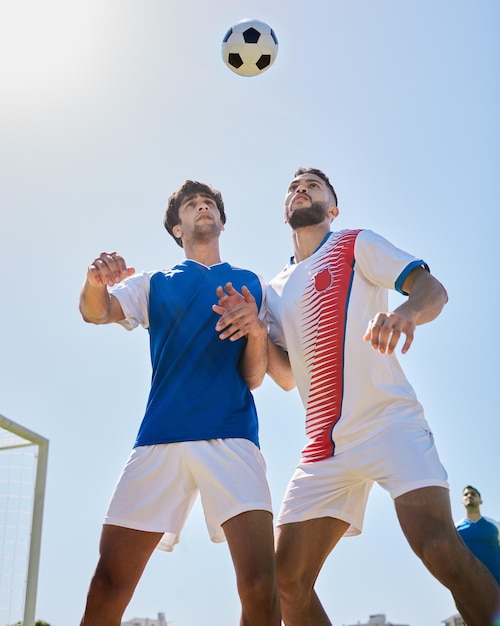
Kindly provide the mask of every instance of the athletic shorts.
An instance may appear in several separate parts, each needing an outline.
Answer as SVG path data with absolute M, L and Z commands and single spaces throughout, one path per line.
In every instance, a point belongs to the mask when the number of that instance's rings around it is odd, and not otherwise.
M 215 542 L 222 542 L 226 539 L 221 525 L 234 516 L 252 510 L 264 510 L 272 513 L 271 495 L 267 481 L 265 461 L 258 447 L 250 441 L 242 438 L 182 442 L 138 447 L 133 450 L 117 483 L 103 523 L 144 531 L 165 533 L 157 547 L 170 552 L 179 540 L 181 531 L 199 493 L 210 538 Z
M 406 493 L 423 487 L 436 486 L 448 488 L 447 473 L 440 461 L 431 433 L 419 427 L 399 425 L 390 428 L 368 440 L 326 460 L 298 465 L 288 485 L 277 521 L 278 525 L 325 517 L 337 518 L 351 524 L 344 536 L 353 536 L 361 533 L 368 496 L 374 481 L 389 492 L 393 499 Z

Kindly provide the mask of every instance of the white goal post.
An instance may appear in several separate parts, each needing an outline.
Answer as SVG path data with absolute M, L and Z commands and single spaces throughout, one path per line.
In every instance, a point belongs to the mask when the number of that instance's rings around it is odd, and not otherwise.
M 41 535 L 48 456 L 48 440 L 0 414 L 0 626 L 9 626 L 22 620 L 23 626 L 34 626 L 41 541 Z

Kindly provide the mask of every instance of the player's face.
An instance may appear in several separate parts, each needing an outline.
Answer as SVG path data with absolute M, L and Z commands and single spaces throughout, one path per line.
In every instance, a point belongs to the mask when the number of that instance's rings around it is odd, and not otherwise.
M 463 491 L 462 500 L 462 504 L 466 507 L 477 507 L 483 503 L 479 495 L 475 490 L 471 489 L 467 489 Z
M 180 231 L 179 237 L 204 238 L 218 234 L 224 229 L 215 199 L 208 195 L 200 193 L 196 193 L 184 199 L 179 208 L 179 225 L 174 227 Z
M 324 181 L 315 174 L 305 173 L 296 177 L 289 185 L 285 199 L 285 222 L 289 224 L 293 228 L 318 224 L 327 219 L 331 219 L 337 215 L 337 211 L 333 199 L 331 192 Z

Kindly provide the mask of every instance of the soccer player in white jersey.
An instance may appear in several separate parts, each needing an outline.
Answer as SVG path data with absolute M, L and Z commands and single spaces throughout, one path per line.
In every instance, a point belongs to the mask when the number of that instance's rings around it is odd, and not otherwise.
M 499 605 L 499 589 L 490 574 L 460 541 L 452 521 L 447 474 L 441 464 L 421 407 L 397 360 L 394 349 L 401 340 L 403 354 L 412 346 L 416 326 L 432 321 L 440 313 L 448 298 L 444 287 L 430 273 L 424 261 L 398 249 L 378 234 L 365 230 L 331 231 L 331 223 L 338 215 L 336 192 L 323 172 L 313 168 L 299 168 L 288 189 L 285 202 L 285 221 L 292 227 L 293 259 L 268 285 L 267 303 L 270 320 L 269 375 L 286 390 L 297 385 L 306 410 L 307 445 L 288 487 L 277 523 L 277 568 L 283 618 L 286 626 L 325 626 L 331 623 L 313 587 L 323 563 L 342 536 L 361 533 L 367 497 L 375 481 L 391 494 L 402 529 L 410 545 L 432 574 L 452 592 L 457 607 L 469 626 L 490 626 Z M 387 295 L 390 288 L 409 296 L 401 305 L 390 312 Z
M 154 548 L 172 551 L 196 497 L 200 494 L 211 539 L 217 542 L 227 540 L 235 569 L 242 609 L 241 626 L 278 626 L 281 622 L 275 570 L 272 507 L 264 460 L 259 449 L 257 416 L 251 390 L 261 384 L 267 368 L 267 328 L 260 317 L 265 317 L 264 285 L 256 274 L 221 261 L 218 241 L 226 220 L 221 194 L 208 185 L 194 181 L 186 181 L 169 199 L 164 225 L 185 252 L 185 258 L 174 267 L 164 271 L 136 273 L 118 253 L 103 253 L 90 264 L 80 298 L 80 310 L 85 321 L 97 324 L 118 323 L 130 330 L 140 325 L 149 331 L 153 374 L 148 402 L 135 445 L 115 488 L 102 528 L 99 560 L 91 582 L 81 626 L 120 626 L 121 618 Z M 236 303 L 229 308 L 233 320 L 223 327 L 225 342 L 216 327 L 221 314 L 216 299 L 223 298 L 226 290 L 239 293 Z

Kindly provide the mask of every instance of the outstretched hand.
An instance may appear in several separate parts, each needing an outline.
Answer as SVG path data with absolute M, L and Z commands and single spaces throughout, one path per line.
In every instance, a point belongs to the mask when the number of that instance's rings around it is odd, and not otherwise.
M 369 323 L 363 339 L 371 342 L 372 348 L 382 353 L 392 354 L 396 347 L 402 334 L 406 336 L 401 352 L 404 354 L 408 351 L 413 341 L 416 326 L 415 322 L 399 313 L 393 312 L 388 313 L 378 313 Z
M 219 299 L 217 304 L 213 305 L 212 309 L 221 316 L 216 326 L 216 331 L 221 333 L 219 336 L 221 340 L 229 338 L 232 342 L 244 336 L 259 336 L 268 331 L 262 321 L 258 317 L 258 312 L 255 299 L 247 287 L 243 286 L 240 293 L 234 289 L 232 283 L 228 282 L 224 287 L 220 286 L 216 289 L 216 294 Z
M 135 273 L 135 269 L 127 266 L 124 259 L 118 253 L 114 252 L 109 253 L 103 252 L 89 265 L 87 273 L 87 280 L 90 285 L 98 287 L 108 286 L 112 286 L 120 282 L 125 278 Z

